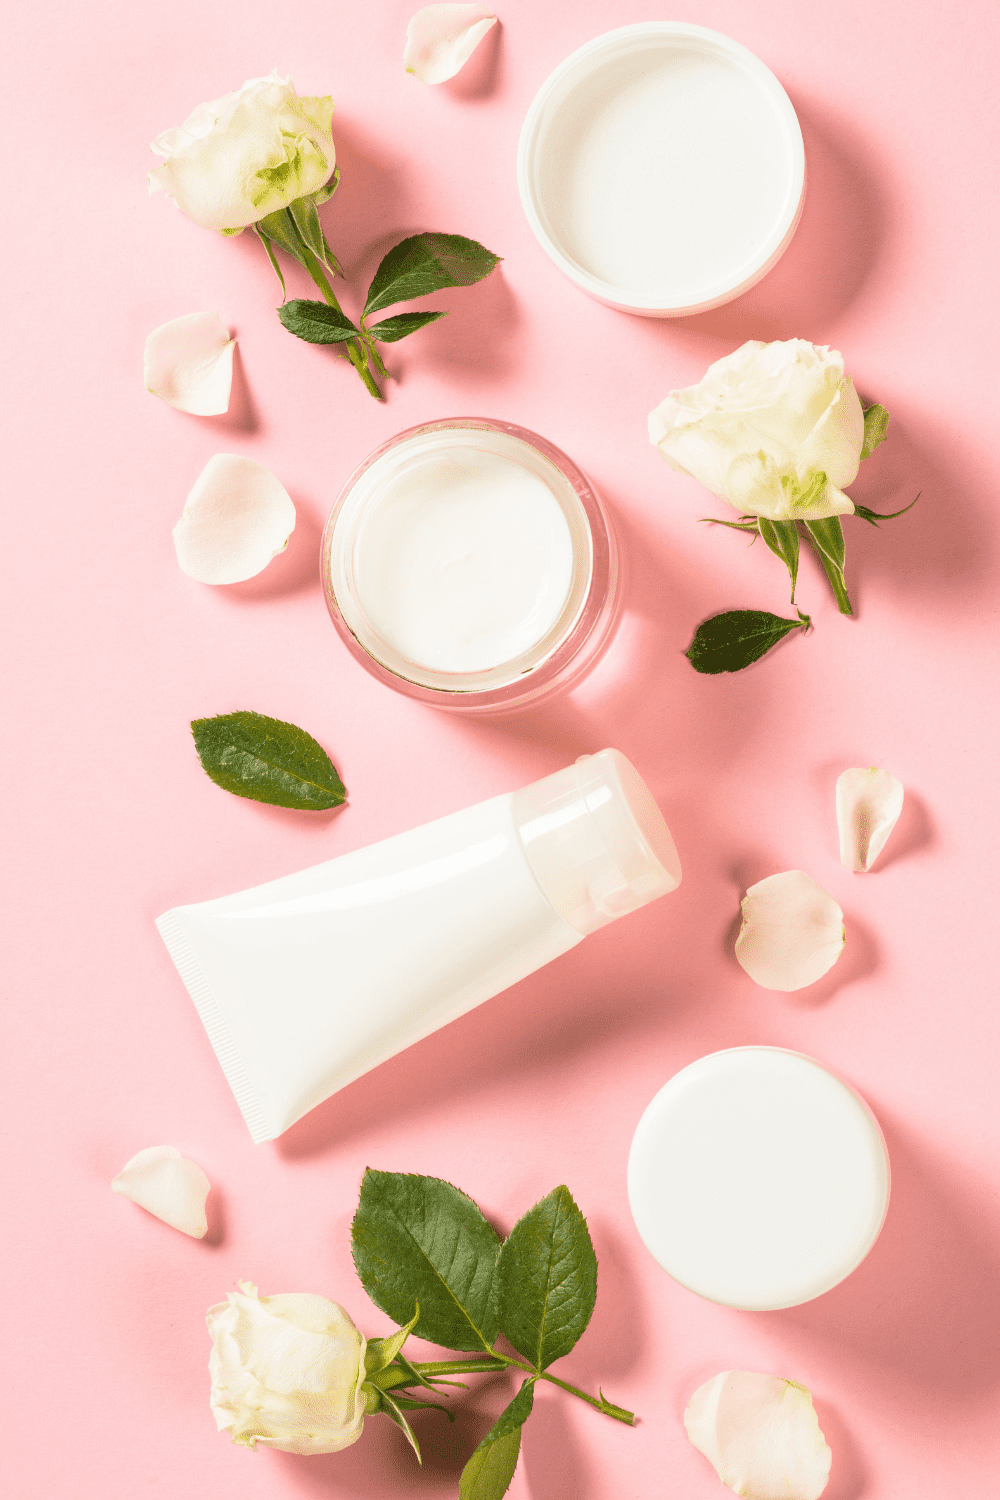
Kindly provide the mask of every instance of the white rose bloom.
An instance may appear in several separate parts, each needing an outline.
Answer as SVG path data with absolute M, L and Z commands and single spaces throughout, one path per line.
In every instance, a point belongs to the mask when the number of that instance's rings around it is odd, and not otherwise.
M 853 502 L 841 490 L 857 476 L 864 437 L 864 411 L 839 352 L 801 340 L 769 342 L 749 341 L 730 355 L 714 363 L 697 385 L 673 392 L 649 415 L 649 438 L 672 468 L 692 476 L 742 514 L 763 516 L 774 521 L 816 520 L 854 512 Z
M 275 70 L 269 77 L 251 80 L 221 99 L 198 106 L 183 125 L 163 132 L 150 146 L 165 162 L 148 174 L 149 192 L 165 191 L 191 220 L 203 227 L 233 234 L 300 198 L 313 195 L 325 185 L 335 168 L 335 148 L 331 139 L 332 97 L 298 97 L 290 78 L 282 79 Z
M 290 1293 L 259 1298 L 255 1286 L 241 1281 L 240 1291 L 209 1310 L 206 1321 L 214 1344 L 209 1361 L 212 1384 L 210 1402 L 219 1430 L 228 1430 L 234 1441 L 255 1449 L 258 1443 L 287 1452 L 308 1455 L 335 1452 L 351 1445 L 361 1436 L 367 1401 L 364 1388 L 366 1340 L 341 1306 L 319 1295 Z

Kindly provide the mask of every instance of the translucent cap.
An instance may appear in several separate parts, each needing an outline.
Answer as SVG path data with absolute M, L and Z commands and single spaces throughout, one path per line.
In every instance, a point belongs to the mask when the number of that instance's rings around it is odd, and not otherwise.
M 529 864 L 542 890 L 558 911 L 579 933 L 587 934 L 673 890 L 680 884 L 681 870 L 673 839 L 649 789 L 624 754 L 607 748 L 516 792 L 513 799 L 513 814 Z

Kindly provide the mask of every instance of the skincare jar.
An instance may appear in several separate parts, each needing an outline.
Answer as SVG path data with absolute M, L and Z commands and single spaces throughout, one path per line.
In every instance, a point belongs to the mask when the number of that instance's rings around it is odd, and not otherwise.
M 349 479 L 331 512 L 321 544 L 321 573 L 326 600 L 335 626 L 353 655 L 382 683 L 437 707 L 476 713 L 505 713 L 525 707 L 577 680 L 596 660 L 614 624 L 618 577 L 617 549 L 606 513 L 586 478 L 567 456 L 544 439 L 518 426 L 475 418 L 453 418 L 408 429 L 376 449 Z
M 652 1255 L 674 1280 L 706 1299 L 738 1309 L 761 1311 L 797 1306 L 832 1289 L 858 1266 L 877 1240 L 887 1211 L 890 1188 L 889 1160 L 881 1128 L 863 1098 L 815 1060 L 792 1051 L 770 1047 L 740 1047 L 704 1056 L 673 1076 L 648 1106 L 635 1132 L 628 1165 L 628 1198 L 638 1232 Z
M 520 195 L 530 226 L 545 251 L 564 274 L 595 299 L 620 310 L 655 317 L 683 316 L 716 307 L 744 293 L 776 263 L 793 236 L 804 200 L 805 162 L 801 131 L 792 105 L 778 80 L 754 54 L 724 35 L 684 22 L 654 21 L 630 25 L 598 37 L 571 54 L 544 82 L 526 117 L 520 141 L 518 171 Z

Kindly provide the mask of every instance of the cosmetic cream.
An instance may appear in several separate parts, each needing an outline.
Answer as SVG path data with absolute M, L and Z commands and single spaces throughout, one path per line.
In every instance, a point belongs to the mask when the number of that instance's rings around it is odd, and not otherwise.
M 769 1047 L 743 1047 L 706 1055 L 674 1076 L 650 1103 L 635 1132 L 628 1165 L 628 1197 L 638 1232 L 655 1259 L 678 1282 L 708 1300 L 741 1309 L 768 1310 L 798 1305 L 832 1289 L 864 1259 L 880 1232 L 888 1206 L 891 1174 L 884 1139 L 875 1117 L 856 1091 L 812 1059 L 791 1051 Z
M 380 1063 L 564 953 L 593 931 L 677 887 L 681 872 L 671 836 L 649 791 L 626 757 L 607 749 L 530 785 L 321 865 L 235 895 L 175 909 L 158 918 L 157 926 L 196 1006 L 255 1142 L 275 1137 L 327 1097 Z
M 369 671 L 398 690 L 444 707 L 482 712 L 521 706 L 577 678 L 604 645 L 613 620 L 617 571 L 614 547 L 606 517 L 587 480 L 567 457 L 538 436 L 514 426 L 477 419 L 450 419 L 406 431 L 377 450 L 350 479 L 335 506 L 324 535 L 321 568 L 329 611 L 344 640 Z

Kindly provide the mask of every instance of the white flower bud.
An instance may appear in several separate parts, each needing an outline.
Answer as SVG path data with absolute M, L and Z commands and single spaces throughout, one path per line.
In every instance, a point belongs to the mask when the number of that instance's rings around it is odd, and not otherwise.
M 188 218 L 202 226 L 230 234 L 321 190 L 334 171 L 336 156 L 330 134 L 333 106 L 331 97 L 298 97 L 291 81 L 274 71 L 269 77 L 251 80 L 222 98 L 198 106 L 183 125 L 163 132 L 150 147 L 166 161 L 148 174 L 149 192 L 165 191 Z
M 864 413 L 850 377 L 845 376 L 842 356 L 836 351 L 801 340 L 769 342 L 750 341 L 712 365 L 698 385 L 671 392 L 649 416 L 649 438 L 672 468 L 691 476 L 742 513 L 763 516 L 775 521 L 816 520 L 853 512 L 853 502 L 841 490 L 857 476 L 864 437 Z
M 219 1431 L 228 1431 L 234 1441 L 255 1449 L 258 1444 L 302 1455 L 332 1453 L 352 1445 L 361 1436 L 367 1400 L 364 1388 L 366 1340 L 343 1308 L 322 1296 L 292 1293 L 259 1298 L 254 1285 L 241 1281 L 239 1291 L 208 1311 L 207 1322 L 213 1345 L 209 1363 L 212 1385 L 210 1403 Z

